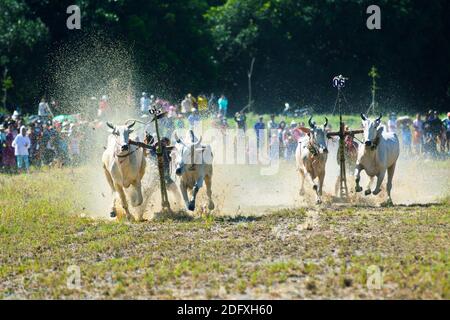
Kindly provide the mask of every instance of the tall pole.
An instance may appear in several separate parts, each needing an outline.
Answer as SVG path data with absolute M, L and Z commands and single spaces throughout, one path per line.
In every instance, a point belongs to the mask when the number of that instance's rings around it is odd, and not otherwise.
M 347 79 L 341 75 L 333 78 L 333 86 L 337 88 L 337 100 L 336 98 L 339 114 L 339 124 L 340 126 L 338 134 L 339 138 L 339 162 L 340 166 L 339 185 L 339 194 L 341 199 L 347 198 L 348 194 L 348 191 L 346 179 L 345 158 L 345 141 L 344 143 L 346 133 L 345 130 L 345 125 L 342 118 L 341 99 L 341 91 L 344 87 Z
M 343 95 L 345 101 L 346 101 L 341 90 L 345 87 L 345 82 L 349 78 L 345 78 L 341 75 L 334 77 L 333 80 L 333 86 L 337 88 L 337 97 L 336 101 L 335 108 L 338 107 L 339 115 L 339 125 L 340 123 L 339 131 L 335 132 L 331 132 L 327 133 L 327 137 L 339 136 L 338 160 L 340 168 L 340 173 L 338 178 L 339 186 L 339 194 L 340 198 L 344 200 L 348 198 L 348 189 L 346 177 L 345 152 L 345 137 L 348 135 L 358 134 L 364 132 L 361 130 L 345 130 L 345 125 L 342 116 L 341 99 Z
M 340 198 L 346 198 L 348 195 L 348 191 L 346 179 L 345 155 L 345 125 L 342 118 L 341 101 L 340 92 L 341 94 L 341 87 L 338 87 L 338 93 L 339 115 L 340 122 L 339 137 L 339 152 L 340 174 Z
M 159 132 L 158 119 L 163 117 L 166 115 L 162 111 L 155 106 L 154 106 L 148 111 L 154 116 L 152 121 L 156 122 L 155 123 L 155 127 L 157 138 L 158 145 L 156 150 L 160 182 L 161 199 L 162 211 L 170 211 L 170 204 L 168 200 L 167 189 L 166 189 L 164 169 L 164 162 L 160 136 Z
M 371 104 L 368 110 L 367 109 L 367 114 L 371 114 L 370 113 L 371 110 L 374 115 L 376 111 L 376 109 L 375 111 L 376 105 L 376 98 L 375 100 L 377 86 L 376 85 L 376 78 L 378 78 L 379 77 L 377 69 L 375 66 L 372 66 L 371 71 L 370 69 L 369 75 L 372 79 L 372 84 L 371 88 L 372 100 Z
M 251 79 L 253 71 L 254 61 L 255 63 L 255 58 L 253 57 L 250 65 L 250 69 L 247 74 L 248 76 L 248 89 L 249 93 L 248 98 L 248 107 L 250 111 L 254 111 L 252 109 L 252 92 Z

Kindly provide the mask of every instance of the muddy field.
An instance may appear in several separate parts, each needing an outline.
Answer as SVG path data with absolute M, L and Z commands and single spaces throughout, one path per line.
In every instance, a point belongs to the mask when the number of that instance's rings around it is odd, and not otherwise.
M 212 213 L 216 216 L 253 215 L 258 216 L 276 210 L 316 206 L 314 193 L 310 184 L 306 180 L 305 185 L 306 195 L 299 196 L 300 177 L 296 169 L 295 160 L 280 160 L 277 165 L 272 165 L 273 172 L 268 170 L 269 166 L 250 164 L 243 165 L 231 164 L 224 164 L 216 154 L 214 161 L 214 170 L 212 187 L 214 200 L 216 207 Z M 450 184 L 450 162 L 445 160 L 438 161 L 420 158 L 400 157 L 393 180 L 392 199 L 396 205 L 431 204 L 449 196 Z M 90 165 L 75 173 L 69 174 L 69 178 L 82 190 L 84 213 L 88 216 L 99 218 L 107 217 L 112 201 L 110 188 L 101 169 L 101 159 L 97 157 L 90 160 Z M 143 206 L 132 210 L 132 214 L 136 216 L 142 212 L 145 219 L 153 219 L 154 213 L 160 211 L 159 185 L 156 166 L 153 162 L 149 162 L 143 181 L 143 188 L 145 196 L 145 202 Z M 337 163 L 337 143 L 329 143 L 330 152 L 327 160 L 323 199 L 325 204 L 329 206 L 336 202 L 335 195 L 335 187 L 340 168 Z M 387 177 L 383 182 L 382 191 L 378 196 L 364 196 L 364 192 L 354 193 L 355 184 L 352 170 L 348 171 L 347 178 L 350 197 L 348 205 L 368 205 L 376 207 L 383 205 L 387 196 L 385 190 Z M 199 199 L 196 211 L 197 216 L 205 212 L 206 194 L 204 188 L 199 191 Z M 184 210 L 184 206 L 180 201 L 181 195 L 168 192 L 174 211 Z M 364 188 L 368 181 L 364 171 L 361 175 L 361 184 Z M 374 190 L 376 178 L 371 189 Z M 217 149 L 213 143 L 213 150 Z M 101 151 L 94 153 L 101 155 Z M 177 179 L 173 173 L 173 180 Z
M 450 168 L 448 162 L 402 161 L 402 169 L 394 181 L 393 199 L 397 206 L 388 208 L 380 207 L 384 194 L 374 198 L 354 196 L 349 204 L 332 204 L 333 174 L 328 176 L 325 203 L 320 206 L 312 205 L 311 197 L 301 198 L 298 194 L 298 178 L 292 165 L 284 163 L 275 176 L 260 176 L 259 167 L 217 166 L 214 178 L 213 192 L 217 208 L 209 215 L 200 210 L 193 214 L 179 213 L 169 216 L 153 217 L 158 201 L 156 196 L 150 199 L 145 213 L 150 220 L 139 223 L 109 221 L 104 207 L 109 200 L 103 189 L 104 179 L 99 172 L 86 167 L 74 169 L 48 169 L 25 176 L 0 176 L 0 238 L 1 242 L 0 265 L 0 298 L 158 298 L 293 298 L 348 298 L 352 299 L 417 298 L 449 299 L 449 247 L 450 206 L 448 198 Z

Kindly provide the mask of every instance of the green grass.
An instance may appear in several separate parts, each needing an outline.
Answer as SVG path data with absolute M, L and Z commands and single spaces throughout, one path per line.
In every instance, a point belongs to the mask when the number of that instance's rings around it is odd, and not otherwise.
M 85 169 L 81 168 L 73 172 L 69 169 L 35 172 L 30 175 L 6 176 L 0 174 L 0 297 L 5 298 L 217 298 L 379 298 L 450 299 L 449 227 L 450 223 L 449 198 L 443 199 L 441 205 L 383 208 L 361 207 L 326 207 L 318 209 L 313 227 L 308 229 L 297 227 L 304 224 L 312 212 L 306 208 L 279 211 L 260 217 L 218 217 L 170 218 L 140 223 L 114 222 L 81 217 L 83 196 L 74 191 L 77 187 L 77 176 Z M 367 268 L 373 265 L 385 272 L 381 290 L 369 290 L 366 285 L 368 277 Z M 79 266 L 81 273 L 81 289 L 69 289 L 66 284 L 68 276 L 67 268 L 72 265 Z
M 339 130 L 339 114 L 323 113 L 320 114 L 313 114 L 313 120 L 318 124 L 323 124 L 325 121 L 325 117 L 327 117 L 331 126 L 332 126 L 332 130 Z M 344 123 L 353 129 L 357 129 L 361 127 L 361 117 L 357 112 L 356 114 L 346 114 L 342 115 Z M 258 121 L 260 116 L 262 116 L 266 125 L 270 118 L 270 114 L 260 114 L 251 112 L 246 114 L 247 118 L 247 128 L 253 128 L 254 124 Z M 297 123 L 304 122 L 307 127 L 308 125 L 309 116 L 303 117 L 288 117 L 280 115 L 275 116 L 275 122 L 285 121 L 288 127 L 293 120 Z M 236 124 L 231 114 L 228 118 L 228 123 L 230 127 L 235 128 Z M 385 122 L 388 120 L 388 113 L 383 113 L 382 121 Z M 398 114 L 398 116 L 402 116 L 407 115 L 414 119 L 416 114 Z M 439 119 L 444 119 L 447 117 L 446 114 L 441 114 Z

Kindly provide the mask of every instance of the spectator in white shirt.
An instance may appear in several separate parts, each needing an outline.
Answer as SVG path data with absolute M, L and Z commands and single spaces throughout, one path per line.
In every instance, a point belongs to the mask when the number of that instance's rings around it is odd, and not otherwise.
M 387 130 L 388 132 L 397 133 L 397 117 L 395 113 L 391 113 L 389 119 L 387 123 Z
M 140 101 L 141 111 L 143 114 L 147 114 L 149 110 L 150 106 L 150 100 L 146 92 L 143 92 Z
M 16 136 L 12 144 L 15 150 L 15 154 L 17 161 L 17 165 L 20 172 L 24 166 L 28 174 L 29 168 L 29 149 L 31 145 L 31 141 L 27 135 L 27 130 L 25 126 L 20 127 L 20 133 Z
M 48 103 L 47 103 L 45 98 L 43 97 L 40 102 L 38 108 L 38 116 L 42 118 L 48 118 L 50 115 L 50 109 Z

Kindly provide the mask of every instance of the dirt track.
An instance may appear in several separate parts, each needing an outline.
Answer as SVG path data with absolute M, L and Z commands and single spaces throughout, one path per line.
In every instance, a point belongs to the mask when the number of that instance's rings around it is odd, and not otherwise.
M 403 166 L 394 182 L 394 201 L 407 200 L 416 194 L 420 195 L 414 202 L 425 202 L 427 198 L 440 203 L 384 208 L 379 206 L 383 195 L 374 198 L 375 205 L 362 201 L 363 196 L 346 205 L 331 204 L 329 196 L 323 205 L 317 206 L 307 201 L 296 202 L 298 181 L 293 166 L 287 166 L 275 176 L 260 176 L 257 168 L 246 169 L 246 174 L 232 166 L 217 168 L 214 183 L 215 200 L 218 207 L 211 216 L 197 212 L 192 215 L 180 214 L 139 223 L 112 222 L 105 218 L 104 205 L 108 205 L 108 195 L 102 196 L 104 180 L 101 171 L 84 168 L 58 170 L 54 169 L 17 176 L 0 176 L 1 208 L 0 231 L 0 298 L 9 298 L 276 298 L 424 298 L 449 299 L 448 262 L 450 217 L 448 195 L 443 201 L 431 186 L 439 186 L 441 191 L 448 190 L 448 164 L 444 162 L 424 162 L 414 164 L 417 170 L 409 177 L 414 168 Z M 74 289 L 67 286 L 68 267 L 80 268 L 81 286 Z M 379 289 L 368 288 L 372 274 L 383 275 Z M 412 187 L 402 192 L 402 185 L 407 183 Z M 284 202 L 292 209 L 279 209 Z M 401 180 L 404 174 L 411 180 Z M 419 185 L 412 177 L 421 179 Z
M 306 196 L 299 196 L 299 190 L 300 182 L 294 161 L 281 161 L 275 174 L 269 175 L 260 174 L 267 167 L 256 165 L 229 165 L 219 164 L 214 166 L 213 187 L 213 198 L 217 207 L 213 213 L 217 215 L 259 215 L 284 208 L 315 207 L 312 187 L 305 182 Z M 394 176 L 392 197 L 395 204 L 422 204 L 433 203 L 446 196 L 446 192 L 450 189 L 449 168 L 445 161 L 418 160 L 406 159 L 401 158 L 398 162 L 396 171 Z M 83 178 L 86 185 L 82 188 L 89 191 L 88 202 L 86 206 L 92 216 L 105 216 L 111 204 L 111 193 L 107 185 L 102 171 L 91 169 Z M 145 208 L 138 208 L 145 212 L 144 218 L 151 219 L 153 213 L 160 210 L 159 190 L 155 167 L 150 165 L 144 178 L 144 189 L 147 196 L 147 202 Z M 336 161 L 336 150 L 332 149 L 328 158 L 324 190 L 324 195 L 325 206 L 330 206 L 333 202 L 335 184 L 338 173 L 338 167 Z M 354 180 L 352 173 L 348 173 L 348 180 L 350 195 L 350 203 L 355 205 L 366 204 L 378 206 L 386 200 L 386 194 L 383 190 L 378 196 L 365 196 L 361 193 L 355 194 L 354 189 Z M 198 211 L 202 211 L 201 206 L 207 201 L 204 188 L 199 191 Z M 169 195 L 174 209 L 179 210 L 184 208 L 171 193 Z M 363 172 L 361 185 L 365 186 L 367 182 L 367 176 Z M 384 191 L 386 183 L 386 178 L 381 187 Z

